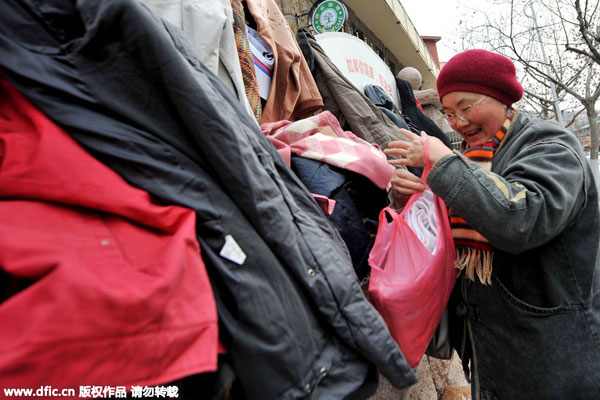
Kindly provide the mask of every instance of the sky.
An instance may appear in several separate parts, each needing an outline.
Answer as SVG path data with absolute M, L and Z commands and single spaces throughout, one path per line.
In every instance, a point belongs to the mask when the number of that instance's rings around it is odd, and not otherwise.
M 449 61 L 447 60 L 456 53 L 452 48 L 452 42 L 457 39 L 457 28 L 465 14 L 472 7 L 479 9 L 485 9 L 487 0 L 400 0 L 410 19 L 421 36 L 442 36 L 441 40 L 437 42 L 438 56 L 441 62 Z

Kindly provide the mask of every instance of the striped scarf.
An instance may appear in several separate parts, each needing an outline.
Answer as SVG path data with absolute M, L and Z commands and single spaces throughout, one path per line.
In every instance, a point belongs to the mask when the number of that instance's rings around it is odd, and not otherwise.
M 241 0 L 230 0 L 233 14 L 233 27 L 235 40 L 239 58 L 243 81 L 247 98 L 256 120 L 260 121 L 262 113 L 261 101 L 259 95 L 258 82 L 255 74 L 254 63 L 251 51 L 248 42 L 245 25 L 245 14 L 243 5 Z
M 455 263 L 455 267 L 462 271 L 464 268 L 466 278 L 473 280 L 476 272 L 481 283 L 485 285 L 491 284 L 491 280 L 493 256 L 493 248 L 485 237 L 471 227 L 459 216 L 450 208 L 450 216 L 452 232 L 455 244 L 457 256 Z M 468 146 L 465 150 L 463 154 L 471 160 L 491 171 L 492 160 L 495 152 L 504 138 L 512 121 L 515 114 L 515 110 L 509 109 L 507 118 L 495 135 L 490 141 L 478 146 Z

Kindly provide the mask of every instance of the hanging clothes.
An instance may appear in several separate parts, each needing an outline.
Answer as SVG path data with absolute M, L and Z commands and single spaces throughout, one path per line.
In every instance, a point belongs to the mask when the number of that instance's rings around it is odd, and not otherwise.
M 253 61 L 259 89 L 259 94 L 262 99 L 267 100 L 269 95 L 273 76 L 273 70 L 275 58 L 270 46 L 259 36 L 257 31 L 246 25 L 246 30 L 249 42 L 249 44 L 253 57 Z
M 409 82 L 400 78 L 396 78 L 397 88 L 401 103 L 403 112 L 420 131 L 425 131 L 428 135 L 437 137 L 439 139 L 449 148 L 451 148 L 451 143 L 449 139 L 433 120 L 426 115 L 418 105 L 412 88 Z
M 233 27 L 236 45 L 240 62 L 242 77 L 248 101 L 257 121 L 259 121 L 262 113 L 262 107 L 259 93 L 258 82 L 256 77 L 254 63 L 252 53 L 250 48 L 249 39 L 246 32 L 245 13 L 241 0 L 230 0 L 233 14 Z
M 165 204 L 178 204 L 196 211 L 196 232 L 215 295 L 223 341 L 247 398 L 343 398 L 359 394 L 367 398 L 376 387 L 375 367 L 396 387 L 410 386 L 417 380 L 380 317 L 360 291 L 345 244 L 301 182 L 288 167 L 248 113 L 244 112 L 218 78 L 200 63 L 185 57 L 186 47 L 175 31 L 166 31 L 148 10 L 135 2 L 123 0 L 83 1 L 57 0 L 40 3 L 8 0 L 0 16 L 0 64 L 11 81 L 43 111 L 52 118 L 88 151 L 135 186 L 145 190 Z
M 144 3 L 156 15 L 182 31 L 185 38 L 190 44 L 190 53 L 217 75 L 222 81 L 235 94 L 245 110 L 254 116 L 254 112 L 250 106 L 244 84 L 234 29 L 234 17 L 230 0 L 138 0 Z
M 292 121 L 308 117 L 320 111 L 323 105 L 322 98 L 295 39 L 288 22 L 274 0 L 245 0 L 251 15 L 256 23 L 256 30 L 261 38 L 268 44 L 272 51 L 275 59 L 271 88 L 265 105 L 260 123 L 288 120 Z
M 261 124 L 261 130 L 268 138 L 285 143 L 290 149 L 291 153 L 307 158 L 316 159 L 337 167 L 357 173 L 367 178 L 375 185 L 381 189 L 386 189 L 394 173 L 395 168 L 387 163 L 386 156 L 377 145 L 369 143 L 359 138 L 349 131 L 343 131 L 336 118 L 328 110 L 314 116 L 294 122 L 288 121 L 283 121 Z
M 9 279 L 26 280 L 31 284 L 0 303 L 0 379 L 3 387 L 36 389 L 44 385 L 78 389 L 80 385 L 150 385 L 161 384 L 189 375 L 216 370 L 217 364 L 217 315 L 214 296 L 195 236 L 195 212 L 181 207 L 156 205 L 146 193 L 129 185 L 115 173 L 88 154 L 69 136 L 35 108 L 5 80 L 0 78 L 0 244 L 0 269 Z
M 394 104 L 392 99 L 382 86 L 371 84 L 365 85 L 364 91 L 365 95 L 397 126 L 404 129 L 412 130 L 400 113 L 398 107 Z
M 378 213 L 388 204 L 387 191 L 378 188 L 367 178 L 351 171 L 338 168 L 320 161 L 294 155 L 291 159 L 291 167 L 299 178 L 313 194 L 320 194 L 327 197 L 335 203 L 332 211 L 328 214 L 328 218 L 340 234 L 348 248 L 358 280 L 362 286 L 367 286 L 370 273 L 370 267 L 368 263 L 368 256 L 374 242 L 378 221 Z
M 361 284 L 365 285 L 369 274 L 368 255 L 373 242 L 371 234 L 375 235 L 376 227 L 370 232 L 367 226 L 372 222 L 376 223 L 380 210 L 386 206 L 387 195 L 385 191 L 393 175 L 395 168 L 388 163 L 385 155 L 376 144 L 371 144 L 357 137 L 351 132 L 342 130 L 337 119 L 327 110 L 314 116 L 294 122 L 286 121 L 261 124 L 262 131 L 275 145 L 285 158 L 294 153 L 290 161 L 293 170 L 312 193 L 326 196 L 335 202 L 333 212 L 327 215 L 348 247 L 356 274 Z M 358 198 L 369 196 L 369 201 L 358 202 Z
M 400 128 L 409 130 L 416 134 L 420 135 L 420 131 L 418 127 L 416 127 L 408 117 L 397 114 L 394 110 L 397 108 L 389 95 L 381 86 L 375 85 L 366 85 L 364 89 L 365 95 L 393 122 Z M 406 169 L 415 175 L 420 177 L 423 171 L 423 167 L 419 167 L 407 166 Z
M 311 33 L 304 29 L 300 29 L 297 34 L 297 40 L 307 60 L 324 101 L 324 109 L 331 112 L 339 121 L 343 129 L 350 131 L 360 138 L 370 143 L 376 143 L 383 149 L 387 149 L 389 141 L 407 139 L 399 133 L 398 128 L 392 121 L 343 75 L 330 59 Z

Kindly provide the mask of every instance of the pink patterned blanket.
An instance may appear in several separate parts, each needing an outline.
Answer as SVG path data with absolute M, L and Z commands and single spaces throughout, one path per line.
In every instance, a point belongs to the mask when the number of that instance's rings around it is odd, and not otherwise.
M 387 163 L 387 158 L 378 145 L 369 143 L 359 138 L 350 131 L 344 131 L 335 117 L 328 110 L 314 116 L 293 122 L 285 120 L 261 124 L 262 132 L 266 135 L 289 165 L 291 154 L 321 161 L 331 165 L 358 173 L 366 177 L 381 189 L 387 188 L 395 168 Z

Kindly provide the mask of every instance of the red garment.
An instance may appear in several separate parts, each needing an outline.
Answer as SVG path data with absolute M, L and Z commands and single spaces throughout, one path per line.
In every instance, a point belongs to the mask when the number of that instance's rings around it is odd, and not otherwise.
M 472 49 L 454 55 L 444 66 L 441 70 L 436 81 L 436 85 L 440 100 L 447 94 L 451 92 L 470 92 L 490 96 L 509 106 L 517 102 L 522 98 L 524 90 L 516 75 L 516 68 L 514 62 L 506 56 L 482 49 Z
M 424 112 L 422 106 L 417 98 L 415 96 L 415 100 L 416 104 L 421 111 L 422 112 Z
M 35 281 L 30 286 L 0 303 L 0 387 L 5 388 L 37 388 L 43 385 L 79 389 L 79 385 L 100 385 L 123 386 L 163 384 L 192 374 L 215 370 L 217 365 L 217 317 L 214 297 L 195 235 L 195 212 L 181 207 L 155 205 L 146 192 L 130 186 L 114 172 L 88 154 L 70 137 L 36 109 L 5 80 L 0 79 L 0 269 L 13 277 Z

